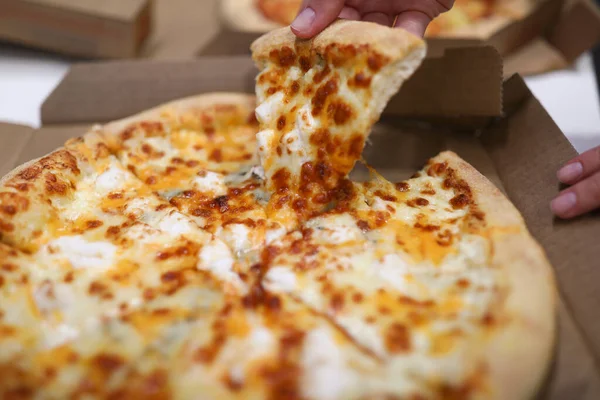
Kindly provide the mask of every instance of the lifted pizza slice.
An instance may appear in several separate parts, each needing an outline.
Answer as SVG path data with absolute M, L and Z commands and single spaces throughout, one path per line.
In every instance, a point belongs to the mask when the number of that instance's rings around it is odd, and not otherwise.
M 403 30 L 390 28 L 372 23 L 349 21 L 337 21 L 312 40 L 298 40 L 288 27 L 276 30 L 258 39 L 252 46 L 253 57 L 260 70 L 256 83 L 257 101 L 256 116 L 260 124 L 260 131 L 257 136 L 260 160 L 266 175 L 266 187 L 272 195 L 269 204 L 269 213 L 288 227 L 322 209 L 335 199 L 341 180 L 346 177 L 360 156 L 372 126 L 380 116 L 390 99 L 419 66 L 426 52 L 424 41 Z

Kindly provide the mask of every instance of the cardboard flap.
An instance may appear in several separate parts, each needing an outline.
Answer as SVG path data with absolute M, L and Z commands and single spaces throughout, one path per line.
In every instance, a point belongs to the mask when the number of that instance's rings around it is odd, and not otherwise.
M 43 124 L 60 124 L 84 122 L 99 123 L 126 117 L 169 101 L 206 92 L 219 91 L 241 91 L 253 93 L 256 70 L 251 60 L 247 56 L 224 58 L 207 58 L 196 61 L 171 62 L 133 61 L 81 64 L 75 65 L 42 105 L 41 116 Z
M 80 64 L 73 67 L 43 105 L 41 115 L 43 124 L 60 124 L 86 122 L 100 123 L 125 117 L 175 99 L 213 91 L 241 91 L 253 94 L 257 71 L 249 56 L 232 57 L 209 57 L 194 61 L 176 62 L 161 62 L 133 61 Z M 499 116 L 502 112 L 502 65 L 500 55 L 491 47 L 450 49 L 440 58 L 427 59 L 419 70 L 403 87 L 387 108 L 386 113 L 405 116 L 418 116 L 455 117 L 459 116 L 482 117 Z
M 533 75 L 554 70 L 566 68 L 569 64 L 562 53 L 548 43 L 545 39 L 540 37 L 534 40 L 504 58 L 504 76 L 509 77 L 516 73 L 524 76 Z
M 14 168 L 18 163 L 20 155 L 23 154 L 23 150 L 30 138 L 34 129 L 28 126 L 22 125 L 4 123 L 0 123 L 0 151 L 2 155 L 0 159 L 0 177 L 3 176 Z
M 425 116 L 448 117 L 473 116 L 500 116 L 502 112 L 502 57 L 492 46 L 467 48 L 453 48 L 447 49 L 441 58 L 430 58 L 425 61 L 410 80 L 405 83 L 399 94 L 392 99 L 388 107 L 388 113 L 398 115 L 427 117 Z
M 600 40 L 600 11 L 597 6 L 588 0 L 580 0 L 572 3 L 560 19 L 548 36 L 548 41 L 563 54 L 567 61 L 572 62 L 586 51 L 595 46 Z
M 537 37 L 545 35 L 548 27 L 553 25 L 559 18 L 565 0 L 544 0 L 533 13 L 522 20 L 509 25 L 495 34 L 490 38 L 489 42 L 500 51 L 501 54 L 506 55 Z
M 560 190 L 556 174 L 562 164 L 578 154 L 537 100 L 533 97 L 520 77 L 515 76 L 506 83 L 505 90 L 509 104 L 505 107 L 513 114 L 492 127 L 482 135 L 482 139 L 493 160 L 508 195 L 524 217 L 532 234 L 543 245 L 555 270 L 559 287 L 567 307 L 572 313 L 575 324 L 580 330 L 596 360 L 600 360 L 600 320 L 597 315 L 600 308 L 600 292 L 598 284 L 600 280 L 600 247 L 597 242 L 600 235 L 600 214 L 590 214 L 576 221 L 560 222 L 555 219 L 550 209 L 550 202 Z M 519 100 L 519 95 L 526 96 Z

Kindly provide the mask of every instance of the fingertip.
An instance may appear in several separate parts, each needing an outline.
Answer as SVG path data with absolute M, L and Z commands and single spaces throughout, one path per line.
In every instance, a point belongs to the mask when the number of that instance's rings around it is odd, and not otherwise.
M 407 11 L 398 15 L 394 26 L 398 28 L 404 29 L 420 37 L 423 37 L 428 26 L 432 19 L 424 13 L 417 11 Z
M 346 20 L 353 20 L 355 21 L 360 20 L 361 15 L 360 14 L 357 9 L 348 6 L 344 6 L 338 17 L 338 18 Z
M 584 171 L 583 166 L 580 162 L 574 162 L 566 165 L 561 168 L 557 173 L 557 177 L 560 182 L 566 184 L 571 184 L 576 183 L 578 179 L 582 176 Z
M 337 18 L 344 7 L 344 0 L 309 0 L 305 2 L 305 6 L 292 23 L 290 28 L 294 34 L 300 38 L 305 39 L 312 38 L 323 30 Z
M 577 195 L 573 192 L 565 192 L 556 197 L 551 203 L 551 209 L 554 214 L 559 217 L 563 219 L 568 219 L 576 216 L 577 210 Z
M 292 32 L 297 36 L 301 38 L 309 38 L 313 36 L 314 24 L 316 17 L 316 12 L 311 7 L 307 7 L 303 10 L 302 10 L 292 23 L 291 28 Z

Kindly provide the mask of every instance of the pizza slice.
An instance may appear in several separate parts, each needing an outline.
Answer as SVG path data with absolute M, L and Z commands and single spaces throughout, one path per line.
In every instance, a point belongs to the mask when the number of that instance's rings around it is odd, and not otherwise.
M 360 157 L 371 127 L 380 116 L 389 100 L 418 67 L 425 55 L 426 47 L 422 40 L 403 30 L 389 28 L 372 23 L 349 21 L 337 21 L 312 40 L 298 40 L 288 27 L 276 30 L 263 36 L 252 44 L 253 57 L 260 71 L 256 83 L 257 101 L 256 116 L 260 125 L 260 131 L 257 135 L 260 160 L 265 172 L 267 189 L 271 194 L 268 210 L 273 217 L 287 226 L 294 226 L 296 218 L 302 219 L 323 208 L 336 198 L 341 183 Z
M 413 178 L 394 185 L 380 177 L 363 184 L 354 184 L 346 201 L 326 213 L 306 221 L 300 229 L 273 243 L 264 266 L 264 287 L 268 292 L 288 294 L 330 320 L 365 350 L 383 361 L 397 379 L 423 383 L 420 395 L 436 398 L 447 393 L 484 393 L 491 388 L 502 395 L 496 398 L 514 398 L 513 393 L 533 393 L 543 370 L 518 382 L 518 387 L 502 388 L 502 379 L 514 368 L 493 359 L 501 351 L 503 359 L 520 359 L 521 352 L 527 352 L 527 363 L 521 371 L 528 374 L 539 365 L 547 365 L 553 334 L 553 299 L 551 270 L 540 249 L 527 232 L 517 211 L 483 176 L 453 153 L 441 153 Z M 537 281 L 534 304 L 518 304 L 529 299 L 530 293 L 525 281 Z M 430 368 L 435 363 L 435 374 Z

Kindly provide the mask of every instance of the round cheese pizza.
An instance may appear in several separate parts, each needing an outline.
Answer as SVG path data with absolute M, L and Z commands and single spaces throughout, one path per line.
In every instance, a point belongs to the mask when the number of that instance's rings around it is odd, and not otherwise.
M 361 22 L 337 22 L 312 41 L 296 41 L 288 28 L 271 32 L 251 47 L 259 71 L 255 96 L 238 93 L 211 93 L 176 101 L 119 121 L 97 126 L 49 154 L 15 169 L 0 181 L 0 399 L 309 399 L 313 400 L 390 399 L 528 399 L 539 390 L 550 362 L 554 337 L 554 283 L 550 265 L 513 204 L 480 173 L 454 153 L 446 151 L 433 156 L 410 180 L 390 182 L 373 170 L 367 182 L 354 182 L 348 176 L 389 99 L 418 67 L 426 52 L 423 41 L 404 31 Z
M 486 38 L 513 22 L 520 20 L 529 14 L 536 5 L 537 0 L 455 0 L 453 8 L 448 12 L 441 14 L 431 22 L 425 34 L 426 38 Z M 235 30 L 263 32 L 292 24 L 302 5 L 302 0 L 223 0 L 221 3 L 223 19 Z

